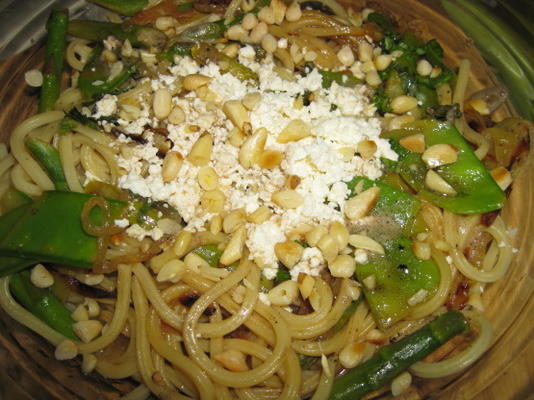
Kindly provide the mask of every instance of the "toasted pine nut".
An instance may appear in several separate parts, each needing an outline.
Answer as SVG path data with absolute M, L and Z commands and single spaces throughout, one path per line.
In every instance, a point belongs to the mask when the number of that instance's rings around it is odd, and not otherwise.
M 222 212 L 224 208 L 225 198 L 224 193 L 217 189 L 213 190 L 207 191 L 202 194 L 200 202 L 204 210 L 211 213 L 218 213 Z
M 258 165 L 262 168 L 267 169 L 271 169 L 281 164 L 283 156 L 281 152 L 276 150 L 265 150 L 260 156 L 258 161 Z
M 65 339 L 57 345 L 55 350 L 54 355 L 57 360 L 67 360 L 75 358 L 78 354 L 79 351 L 76 343 L 69 339 Z
M 223 231 L 228 234 L 234 232 L 242 226 L 246 221 L 246 215 L 243 209 L 237 209 L 232 211 L 224 217 L 223 222 Z
M 403 95 L 395 97 L 391 102 L 391 107 L 394 113 L 398 114 L 402 114 L 413 109 L 417 107 L 417 100 L 415 97 Z
M 358 49 L 358 57 L 361 62 L 371 61 L 373 57 L 373 49 L 372 45 L 366 42 L 360 42 Z
M 335 221 L 330 225 L 329 234 L 336 240 L 339 249 L 343 249 L 347 246 L 349 238 L 349 233 L 345 225 L 339 221 Z
M 315 279 L 310 275 L 305 274 L 301 273 L 298 278 L 299 289 L 301 294 L 304 299 L 307 299 L 311 294 L 314 288 L 315 284 Z
M 54 278 L 52 274 L 41 264 L 37 264 L 36 266 L 32 268 L 30 275 L 30 280 L 35 287 L 42 288 L 48 288 L 54 284 Z
M 291 268 L 299 262 L 302 256 L 304 248 L 300 245 L 292 240 L 288 240 L 288 241 L 276 243 L 274 247 L 275 253 L 279 261 L 283 263 L 287 268 Z
M 247 36 L 247 32 L 241 24 L 236 24 L 227 29 L 225 33 L 225 37 L 230 40 L 239 41 L 243 41 Z
M 273 193 L 271 198 L 274 203 L 283 208 L 288 209 L 293 209 L 298 207 L 302 205 L 305 199 L 297 192 L 293 190 L 286 189 Z
M 280 132 L 277 138 L 277 142 L 282 143 L 286 143 L 300 140 L 311 135 L 311 131 L 309 125 L 305 122 L 299 119 L 295 119 L 290 121 L 286 127 Z
M 481 99 L 472 99 L 468 101 L 468 104 L 476 111 L 480 114 L 483 115 L 488 115 L 492 112 L 490 110 L 487 102 Z
M 270 5 L 269 7 L 265 7 L 260 10 L 258 14 L 258 19 L 266 24 L 274 24 L 275 20 L 274 10 Z
M 88 374 L 92 372 L 95 368 L 97 364 L 97 360 L 98 361 L 96 356 L 92 354 L 83 354 L 82 364 L 81 365 L 81 369 L 84 374 Z
M 329 270 L 332 276 L 340 278 L 349 278 L 353 276 L 356 268 L 356 263 L 353 257 L 349 255 L 337 255 L 334 260 L 330 263 L 328 265 Z
M 163 182 L 167 183 L 172 181 L 176 179 L 181 168 L 183 163 L 183 156 L 179 152 L 171 151 L 166 154 L 163 162 L 162 171 L 162 176 Z
M 266 142 L 268 133 L 266 129 L 260 127 L 253 135 L 246 139 L 241 148 L 239 152 L 239 161 L 241 165 L 245 168 L 249 168 L 253 165 L 258 163 Z
M 87 309 L 84 305 L 80 304 L 76 308 L 71 314 L 72 319 L 77 322 L 89 320 L 89 314 Z
M 199 184 L 201 188 L 208 191 L 216 189 L 218 185 L 218 175 L 212 167 L 208 166 L 205 166 L 199 169 L 197 177 Z
M 266 206 L 262 206 L 258 208 L 247 217 L 248 221 L 255 224 L 260 224 L 266 221 L 271 217 L 272 213 L 270 209 Z
M 227 370 L 234 372 L 244 372 L 249 370 L 248 366 L 246 362 L 245 355 L 241 352 L 237 350 L 233 349 L 229 349 L 217 354 L 213 358 L 217 361 L 221 363 Z
M 363 279 L 362 282 L 365 287 L 370 290 L 374 290 L 376 286 L 376 277 L 373 273 L 373 275 L 370 275 Z
M 246 236 L 245 227 L 243 226 L 234 232 L 220 259 L 220 263 L 224 265 L 230 265 L 238 260 L 242 257 L 243 249 L 245 242 Z
M 426 149 L 422 155 L 422 159 L 429 168 L 436 168 L 440 166 L 453 163 L 457 161 L 458 155 L 458 150 L 453 146 L 449 144 L 442 143 L 440 144 L 432 145 Z
M 380 193 L 380 189 L 374 185 L 356 196 L 348 200 L 345 204 L 345 214 L 350 220 L 354 221 L 363 217 L 367 215 L 374 207 L 378 199 Z
M 431 74 L 432 70 L 432 66 L 427 60 L 423 59 L 422 59 L 418 61 L 416 70 L 419 75 L 423 76 L 427 76 Z
M 266 23 L 262 21 L 255 26 L 250 33 L 249 37 L 249 41 L 253 43 L 260 43 L 263 38 L 268 32 L 268 28 Z
M 362 362 L 363 358 L 364 351 L 367 344 L 364 342 L 352 342 L 343 348 L 339 354 L 339 360 L 341 364 L 344 368 L 354 368 Z
M 208 164 L 211 158 L 212 151 L 213 145 L 213 140 L 211 134 L 203 134 L 195 143 L 192 148 L 188 156 L 188 161 L 192 164 L 196 166 L 203 166 Z
M 428 171 L 425 177 L 425 184 L 431 189 L 440 193 L 449 195 L 453 195 L 453 196 L 457 194 L 456 190 L 437 173 L 433 170 L 428 170 Z
M 235 127 L 242 130 L 245 123 L 250 121 L 249 115 L 247 110 L 241 102 L 237 100 L 230 100 L 225 102 L 223 106 L 223 111 L 227 117 L 231 120 Z
M 369 159 L 373 157 L 377 150 L 377 146 L 375 142 L 372 140 L 365 139 L 365 140 L 360 141 L 357 146 L 357 151 L 363 159 Z
M 162 31 L 165 31 L 175 26 L 177 22 L 175 18 L 168 16 L 161 16 L 156 19 L 154 24 L 156 28 Z
M 285 17 L 287 21 L 292 22 L 298 21 L 302 16 L 302 11 L 298 2 L 294 1 L 293 1 L 287 9 L 286 12 Z
M 383 54 L 376 57 L 374 61 L 375 66 L 378 71 L 381 71 L 386 69 L 391 64 L 392 60 L 392 56 L 390 55 Z
M 422 154 L 425 150 L 425 136 L 422 134 L 413 134 L 404 137 L 399 140 L 399 144 L 406 149 L 412 152 Z
M 378 71 L 371 71 L 366 74 L 365 79 L 367 84 L 373 87 L 375 87 L 381 84 L 383 82 L 382 81 L 380 77 L 377 72 Z
M 268 297 L 270 301 L 273 305 L 282 306 L 287 306 L 293 303 L 297 299 L 299 290 L 297 282 L 291 280 L 287 280 L 276 286 L 268 292 Z
M 394 379 L 393 380 L 391 384 L 391 391 L 393 396 L 398 396 L 405 392 L 410 386 L 412 381 L 412 377 L 410 373 L 406 371 L 399 375 Z
M 187 268 L 185 264 L 182 260 L 177 259 L 173 259 L 164 264 L 158 273 L 156 280 L 159 282 L 163 282 L 168 281 L 174 283 L 178 282 L 182 277 L 185 273 Z
M 428 292 L 424 289 L 420 289 L 412 296 L 407 300 L 407 302 L 410 306 L 414 306 L 424 301 L 428 294 Z
M 429 244 L 425 242 L 417 241 L 413 241 L 412 244 L 412 249 L 417 258 L 418 258 L 422 260 L 429 260 L 431 257 L 431 249 Z
M 95 338 L 101 333 L 102 329 L 102 323 L 97 320 L 87 320 L 85 321 L 81 321 L 77 322 L 72 325 L 73 330 L 78 337 L 83 341 L 81 342 L 87 343 L 91 341 Z
M 404 125 L 412 122 L 416 120 L 415 119 L 412 115 L 406 114 L 403 115 L 394 117 L 389 121 L 389 130 L 394 130 L 399 129 L 404 126 Z M 423 150 L 424 152 L 424 147 Z
M 182 85 L 185 90 L 192 91 L 197 89 L 202 86 L 207 85 L 212 79 L 212 78 L 204 75 L 198 74 L 191 74 L 189 75 L 188 75 L 183 78 Z
M 242 100 L 242 104 L 246 107 L 245 108 L 251 111 L 254 110 L 261 100 L 261 94 L 258 92 L 250 92 L 245 95 Z
M 512 177 L 511 173 L 505 168 L 503 167 L 497 167 L 490 172 L 493 178 L 502 190 L 506 190 L 509 187 L 512 182 Z
M 288 176 L 287 176 L 285 184 L 286 188 L 293 190 L 297 188 L 301 181 L 301 178 L 297 175 L 290 175 Z
M 355 58 L 351 48 L 349 45 L 343 45 L 337 54 L 338 60 L 344 65 L 348 67 L 354 64 Z
M 254 28 L 258 23 L 258 20 L 256 16 L 252 13 L 247 13 L 243 18 L 242 23 L 242 27 L 246 30 L 250 30 Z
M 278 45 L 277 42 L 276 38 L 272 35 L 268 33 L 261 39 L 261 45 L 263 49 L 269 53 L 274 53 L 276 50 Z
M 333 237 L 328 234 L 324 234 L 321 238 L 317 244 L 317 246 L 321 251 L 325 259 L 329 262 L 333 260 L 338 254 L 340 249 L 339 248 L 337 242 Z
M 180 124 L 184 122 L 185 122 L 186 118 L 184 111 L 178 106 L 174 106 L 176 107 L 173 107 L 168 117 L 169 122 L 173 124 Z
M 350 235 L 348 241 L 353 247 L 370 251 L 374 253 L 381 254 L 385 253 L 383 246 L 373 239 L 367 236 L 358 234 Z
M 222 218 L 220 214 L 215 214 L 212 218 L 210 222 L 210 232 L 214 235 L 215 235 L 221 232 L 222 228 Z
M 309 231 L 305 233 L 305 239 L 309 246 L 314 247 L 317 245 L 322 237 L 328 233 L 328 231 L 326 227 L 319 225 L 318 225 L 314 227 Z
M 270 7 L 272 7 L 274 15 L 274 23 L 278 25 L 280 25 L 283 21 L 286 14 L 287 7 L 285 3 L 281 0 L 271 0 L 271 4 Z
M 184 256 L 187 252 L 189 248 L 192 238 L 192 233 L 187 231 L 183 230 L 178 234 L 178 235 L 173 246 L 173 251 L 175 256 L 179 258 Z

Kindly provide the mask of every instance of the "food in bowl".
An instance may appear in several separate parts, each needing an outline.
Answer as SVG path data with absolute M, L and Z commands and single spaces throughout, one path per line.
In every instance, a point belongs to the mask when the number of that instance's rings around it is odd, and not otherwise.
M 509 232 L 500 215 L 512 177 L 510 167 L 526 155 L 530 123 L 517 117 L 496 123 L 488 117 L 503 100 L 490 101 L 489 91 L 464 100 L 470 62 L 463 60 L 457 73 L 444 63 L 440 44 L 398 29 L 393 19 L 375 9 L 342 6 L 334 2 L 232 2 L 228 4 L 161 2 L 157 3 L 97 1 L 125 18 L 112 13 L 109 21 L 69 21 L 66 10 L 54 10 L 50 19 L 44 71 L 28 73 L 27 82 L 41 86 L 39 113 L 23 122 L 11 135 L 9 151 L 4 148 L 0 253 L 3 258 L 0 303 L 7 313 L 54 344 L 56 359 L 80 358 L 82 371 L 114 379 L 132 379 L 140 383 L 126 398 L 147 398 L 151 393 L 162 398 L 274 398 L 355 399 L 376 391 L 391 390 L 394 395 L 409 390 L 413 375 L 429 379 L 454 374 L 473 363 L 491 344 L 491 326 L 482 314 L 484 286 L 505 276 L 514 254 Z M 60 90 L 64 58 L 69 72 L 65 90 Z

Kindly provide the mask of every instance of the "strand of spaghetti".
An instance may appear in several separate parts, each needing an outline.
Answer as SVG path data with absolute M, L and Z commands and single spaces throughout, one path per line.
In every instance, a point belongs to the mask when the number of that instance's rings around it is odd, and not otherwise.
M 9 176 L 5 176 L 7 177 L 1 179 L 0 182 L 0 198 L 2 198 L 6 192 L 11 186 L 11 180 Z
M 170 365 L 166 364 L 164 369 L 167 376 L 171 383 L 182 392 L 188 396 L 192 398 L 198 397 L 197 393 L 194 389 L 193 390 L 194 386 L 190 379 L 181 371 L 177 369 Z
M 162 298 L 152 276 L 146 267 L 143 264 L 139 263 L 133 266 L 133 271 L 135 275 L 139 280 L 147 297 L 161 319 L 166 323 L 181 333 L 183 326 L 183 321 L 182 316 L 175 313 Z
M 106 167 L 107 166 L 105 162 L 102 162 L 102 160 L 91 146 L 82 145 L 80 149 L 80 162 L 84 170 L 90 174 L 96 177 L 97 180 L 104 182 L 110 182 L 110 175 Z
M 299 360 L 295 353 L 292 349 L 288 349 L 286 352 L 284 367 L 285 367 L 285 378 L 284 387 L 280 395 L 279 399 L 284 400 L 291 400 L 298 399 L 300 395 L 300 391 L 302 380 L 301 368 L 300 365 Z
M 320 375 L 319 371 L 315 370 L 305 370 L 302 372 L 303 378 L 301 389 L 301 398 L 305 398 L 314 392 L 317 387 L 319 383 Z
M 133 339 L 135 335 L 135 310 L 130 307 L 128 311 L 128 315 L 126 324 L 123 330 L 123 334 L 129 338 L 128 345 L 126 349 L 122 354 L 113 356 L 113 361 L 118 363 L 123 362 L 130 360 L 135 360 L 135 340 Z
M 160 386 L 153 381 L 155 370 L 150 353 L 150 345 L 147 333 L 148 302 L 143 292 L 143 290 L 137 278 L 135 276 L 132 282 L 132 296 L 136 317 L 136 349 L 138 369 L 144 384 L 157 396 L 164 399 L 190 400 L 187 397 L 173 391 L 169 390 L 169 388 Z
M 318 385 L 311 400 L 328 400 L 334 380 L 335 374 L 335 366 L 333 360 L 329 359 L 326 362 L 327 366 L 323 365 L 322 371 Z
M 16 189 L 26 194 L 31 197 L 39 197 L 42 193 L 42 189 L 37 185 L 30 180 L 30 178 L 26 172 L 22 167 L 20 163 L 13 166 L 10 174 L 13 185 Z
M 467 59 L 462 59 L 460 62 L 457 77 L 456 84 L 454 88 L 453 95 L 452 103 L 455 104 L 455 103 L 459 105 L 461 111 L 463 111 L 465 94 L 469 78 L 469 74 L 471 66 L 471 62 Z
M 333 298 L 332 290 L 326 282 L 320 278 L 316 278 L 315 287 L 317 291 L 318 297 L 320 303 L 318 309 L 311 313 L 302 315 L 296 315 L 280 307 L 275 307 L 287 323 L 290 329 L 292 338 L 303 339 L 307 339 L 316 336 L 307 332 L 311 325 L 312 327 L 325 319 L 332 308 Z
M 197 327 L 197 331 L 202 337 L 211 338 L 219 336 L 223 336 L 235 330 L 245 322 L 250 316 L 254 310 L 254 307 L 258 298 L 260 278 L 260 273 L 259 268 L 251 267 L 248 275 L 246 279 L 250 282 L 251 287 L 246 289 L 246 293 L 245 298 L 239 311 L 226 319 L 217 322 L 203 323 L 198 323 Z
M 304 339 L 313 338 L 323 334 L 335 325 L 352 301 L 352 297 L 349 293 L 349 288 L 348 279 L 343 279 L 341 285 L 339 293 L 333 305 L 325 317 L 320 320 L 311 322 L 306 326 L 301 327 L 294 337 Z M 293 334 L 292 329 L 291 332 Z
M 58 143 L 58 149 L 60 156 L 60 158 L 64 172 L 68 185 L 71 191 L 79 192 L 83 192 L 83 189 L 80 183 L 79 177 L 76 169 L 76 165 L 73 154 L 72 133 L 68 132 L 59 136 Z
M 212 337 L 210 341 L 210 357 L 215 361 L 215 356 L 223 352 L 224 348 L 223 338 L 221 335 L 216 337 Z M 228 387 L 217 383 L 214 384 L 215 387 L 217 400 L 226 400 L 231 399 L 231 394 Z M 216 303 L 215 306 L 216 311 L 210 318 L 210 323 L 217 323 L 223 320 L 220 308 Z M 259 280 L 259 274 L 258 277 Z
M 287 326 L 278 314 L 262 303 L 257 304 L 257 311 L 272 324 L 276 336 L 276 340 L 272 356 L 258 367 L 244 372 L 231 372 L 210 360 L 200 348 L 196 334 L 196 326 L 200 317 L 206 308 L 221 295 L 242 280 L 250 267 L 250 262 L 246 260 L 241 262 L 240 266 L 227 277 L 214 285 L 210 290 L 200 296 L 191 308 L 185 319 L 183 333 L 185 346 L 190 357 L 207 372 L 214 381 L 227 386 L 240 388 L 252 386 L 261 382 L 273 374 L 279 367 L 283 360 L 283 356 L 289 345 L 289 337 L 286 332 Z
M 151 395 L 151 391 L 150 390 L 146 385 L 142 384 L 141 384 L 127 394 L 121 397 L 120 400 L 145 400 Z
M 175 348 L 171 347 L 163 338 L 161 334 L 161 321 L 155 309 L 151 308 L 147 330 L 148 339 L 152 347 L 178 370 L 187 376 L 202 399 L 211 400 L 215 399 L 214 389 L 213 384 L 205 372 L 180 350 L 180 345 Z
M 464 310 L 463 313 L 477 324 L 479 329 L 478 336 L 469 347 L 458 354 L 446 360 L 434 363 L 420 362 L 413 364 L 410 368 L 411 372 L 420 377 L 425 378 L 438 378 L 451 375 L 458 373 L 474 363 L 489 347 L 491 343 L 493 334 L 491 325 L 485 317 L 478 313 Z
M 436 249 L 432 249 L 432 258 L 436 263 L 439 269 L 440 275 L 440 283 L 434 295 L 428 300 L 414 307 L 408 319 L 418 319 L 426 317 L 436 311 L 439 307 L 443 305 L 448 297 L 452 282 L 452 273 L 450 264 L 448 263 L 444 254 Z
M 269 323 L 256 312 L 254 312 L 244 324 L 248 328 L 254 333 L 271 345 L 274 345 L 275 341 L 275 334 Z M 182 277 L 182 280 L 197 291 L 203 293 L 208 291 L 213 283 L 195 273 L 188 273 Z M 233 314 L 237 313 L 240 307 L 231 297 L 229 294 L 224 294 L 218 298 L 217 302 L 225 309 Z M 258 306 L 259 302 L 255 304 Z
M 116 162 L 115 157 L 108 147 L 104 147 L 99 143 L 88 138 L 84 136 L 78 135 L 73 136 L 73 144 L 75 145 L 80 144 L 88 146 L 101 155 L 106 162 L 108 166 L 111 177 L 110 179 L 111 183 L 116 182 L 118 175 L 118 167 Z M 80 152 L 80 160 L 82 160 L 82 156 Z M 87 160 L 85 160 L 86 164 L 87 167 Z
M 71 87 L 61 93 L 58 99 L 55 104 L 55 108 L 62 111 L 67 112 L 74 108 L 75 106 L 79 106 L 83 101 L 83 97 L 82 93 L 79 89 Z
M 79 347 L 81 353 L 91 353 L 102 349 L 112 343 L 120 334 L 126 322 L 128 315 L 130 299 L 132 272 L 131 266 L 123 264 L 118 265 L 117 300 L 115 304 L 115 309 L 112 319 L 104 333 L 96 339 L 88 343 L 82 343 Z
M 457 248 L 453 249 L 451 254 L 453 258 L 456 267 L 466 277 L 475 281 L 488 283 L 489 282 L 493 282 L 503 277 L 511 264 L 512 257 L 513 253 L 511 244 L 502 220 L 498 221 L 500 217 L 499 216 L 492 225 L 485 230 L 492 235 L 494 239 L 499 245 L 499 256 L 495 265 L 490 269 L 479 269 L 473 266 L 466 258 L 462 251 Z
M 117 153 L 119 150 L 113 138 L 99 131 L 80 124 L 78 124 L 74 127 L 74 131 L 81 134 L 91 141 L 103 146 L 110 152 Z
M 344 328 L 328 338 L 323 340 L 294 340 L 292 343 L 292 348 L 299 354 L 317 357 L 338 352 L 344 347 L 347 336 L 347 331 L 352 328 L 349 322 Z M 361 314 L 355 315 L 351 318 L 362 322 L 357 324 L 358 328 L 351 336 L 350 341 L 357 341 L 357 339 L 363 336 L 377 325 L 371 314 L 367 314 L 362 318 Z
M 13 298 L 9 289 L 9 277 L 0 278 L 0 305 L 5 312 L 12 318 L 38 334 L 44 338 L 55 346 L 56 346 L 67 338 L 51 328 L 24 308 Z
M 33 116 L 27 119 L 19 125 L 12 133 L 10 139 L 10 143 L 11 153 L 25 171 L 38 186 L 43 190 L 54 190 L 53 182 L 50 179 L 39 163 L 34 159 L 26 148 L 25 141 L 28 134 L 32 131 L 40 127 L 60 120 L 64 116 L 63 112 L 57 111 L 50 111 Z
M 0 176 L 1 176 L 8 172 L 11 167 L 15 164 L 15 160 L 13 156 L 9 153 L 8 155 L 2 158 L 0 162 Z
M 137 363 L 135 358 L 121 363 L 115 363 L 103 358 L 99 358 L 97 363 L 96 370 L 99 374 L 106 378 L 111 379 L 126 379 L 139 373 Z

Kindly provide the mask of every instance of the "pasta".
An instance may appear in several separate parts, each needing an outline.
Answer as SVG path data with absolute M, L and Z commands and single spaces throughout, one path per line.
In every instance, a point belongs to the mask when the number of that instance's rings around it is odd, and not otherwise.
M 498 165 L 501 175 L 485 170 L 494 161 L 496 148 L 486 133 L 472 128 L 464 107 L 471 63 L 464 59 L 455 75 L 436 54 L 436 41 L 414 45 L 394 31 L 385 16 L 367 8 L 343 7 L 335 2 L 232 1 L 225 5 L 160 1 L 133 12 L 131 31 L 118 24 L 95 40 L 84 21 L 70 21 L 73 38 L 63 50 L 71 79 L 52 107 L 23 121 L 11 134 L 8 150 L 0 152 L 0 195 L 3 221 L 33 203 L 37 214 L 46 208 L 47 195 L 64 208 L 65 225 L 75 198 L 82 199 L 71 233 L 80 237 L 77 249 L 66 249 L 66 254 L 50 254 L 47 249 L 13 250 L 0 231 L 0 255 L 25 264 L 26 276 L 17 268 L 0 272 L 0 305 L 8 315 L 55 345 L 57 359 L 82 358 L 82 371 L 136 383 L 122 399 L 145 399 L 152 395 L 164 399 L 338 399 L 337 377 L 376 356 L 378 348 L 405 338 L 449 309 L 462 309 L 475 328 L 475 334 L 461 336 L 463 342 L 473 341 L 464 352 L 432 363 L 419 361 L 408 368 L 412 374 L 427 379 L 453 375 L 474 363 L 492 343 L 492 327 L 483 315 L 485 286 L 502 278 L 511 266 L 514 251 L 506 224 L 498 213 L 511 180 L 510 165 Z M 55 298 L 68 326 L 56 326 L 22 299 L 24 289 Z M 457 162 L 476 170 L 480 181 L 471 181 L 446 167 Z M 515 119 L 514 125 L 531 129 L 529 122 Z

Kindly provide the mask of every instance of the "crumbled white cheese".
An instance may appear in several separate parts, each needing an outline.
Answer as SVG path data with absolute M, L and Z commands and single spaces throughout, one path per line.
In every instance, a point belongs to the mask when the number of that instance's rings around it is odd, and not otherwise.
M 117 108 L 117 103 L 118 99 L 117 96 L 113 95 L 106 94 L 102 99 L 96 102 L 95 107 L 95 113 L 91 116 L 96 119 L 103 117 L 107 117 L 112 115 L 116 112 Z
M 273 221 L 270 220 L 258 225 L 249 224 L 247 231 L 248 235 L 247 236 L 246 244 L 250 251 L 251 256 L 254 260 L 262 269 L 263 275 L 268 279 L 275 279 L 278 267 L 278 261 L 274 251 L 275 244 L 286 240 L 284 233 L 281 229 L 281 227 Z
M 126 234 L 140 241 L 146 237 L 150 237 L 155 240 L 159 240 L 164 235 L 161 229 L 157 227 L 152 228 L 154 229 L 147 230 L 143 228 L 137 224 L 135 224 L 126 229 Z
M 117 227 L 123 228 L 127 227 L 129 224 L 129 223 L 128 219 L 117 219 L 114 221 L 114 225 L 119 226 Z
M 272 305 L 268 297 L 268 294 L 260 292 L 258 297 L 261 302 L 268 306 Z
M 363 264 L 367 263 L 368 259 L 368 252 L 362 249 L 356 249 L 354 253 L 354 258 L 357 264 Z
M 302 256 L 300 260 L 290 271 L 291 279 L 297 281 L 300 273 L 302 273 L 313 276 L 318 276 L 320 272 L 326 265 L 322 253 L 318 248 L 314 247 L 310 247 L 304 249 Z

